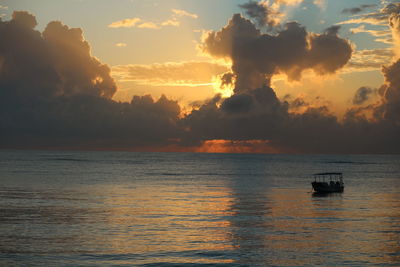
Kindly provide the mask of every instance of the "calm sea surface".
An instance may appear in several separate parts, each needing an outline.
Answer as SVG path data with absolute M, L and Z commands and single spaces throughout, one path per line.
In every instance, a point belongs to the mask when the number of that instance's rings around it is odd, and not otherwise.
M 0 151 L 0 265 L 11 266 L 17 265 L 32 266 L 82 265 L 209 266 L 278 266 L 339 265 L 362 266 L 371 265 L 400 266 L 400 156 L 298 155 L 267 155 L 97 152 L 19 151 Z M 318 197 L 311 193 L 310 174 L 326 171 L 340 171 L 344 173 L 345 193 Z

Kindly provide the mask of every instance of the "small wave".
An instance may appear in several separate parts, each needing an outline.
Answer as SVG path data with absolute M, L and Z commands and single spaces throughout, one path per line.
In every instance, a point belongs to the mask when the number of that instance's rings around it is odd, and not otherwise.
M 164 172 L 166 173 L 161 173 L 161 175 L 166 176 L 183 176 L 188 174 L 178 173 L 174 173 Z
M 182 266 L 184 267 L 188 266 L 192 267 L 199 266 L 203 267 L 204 266 L 217 266 L 215 267 L 221 266 L 225 267 L 229 266 L 229 267 L 233 266 L 238 267 L 244 266 L 248 266 L 249 265 L 244 265 L 232 263 L 181 263 L 163 262 L 159 262 L 157 263 L 152 263 L 140 265 L 140 266 L 157 267 L 170 267 L 174 266 L 174 267 L 178 266 Z
M 55 161 L 63 161 L 78 162 L 89 162 L 90 160 L 85 159 L 69 158 L 49 158 L 46 160 Z
M 363 162 L 347 161 L 329 161 L 325 163 L 336 164 L 355 164 L 359 165 L 370 164 L 375 164 L 377 163 L 367 162 Z

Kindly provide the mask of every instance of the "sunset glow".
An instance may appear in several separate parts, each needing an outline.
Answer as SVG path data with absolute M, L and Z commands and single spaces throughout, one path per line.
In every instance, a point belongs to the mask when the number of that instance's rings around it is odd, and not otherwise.
M 244 141 L 224 140 L 206 140 L 202 145 L 202 146 L 195 150 L 196 152 L 217 153 L 280 153 L 284 152 L 270 146 L 267 141 L 263 140 L 248 140 Z
M 0 0 L 0 266 L 281 266 L 400 266 L 400 0 L 12 0 Z
M 209 1 L 179 0 L 119 1 L 117 5 L 105 0 L 90 0 L 70 2 L 60 9 L 67 0 L 56 3 L 48 0 L 28 1 L 0 0 L 0 13 L 4 46 L 0 52 L 0 83 L 3 105 L 1 127 L 7 130 L 1 144 L 1 148 L 47 147 L 80 147 L 90 149 L 172 151 L 272 153 L 294 152 L 301 153 L 399 153 L 400 146 L 395 134 L 399 132 L 400 86 L 398 81 L 400 36 L 399 29 L 400 4 L 395 1 L 311 1 L 306 0 L 282 1 Z M 31 111 L 25 102 L 33 103 Z M 75 10 L 85 13 L 82 17 Z

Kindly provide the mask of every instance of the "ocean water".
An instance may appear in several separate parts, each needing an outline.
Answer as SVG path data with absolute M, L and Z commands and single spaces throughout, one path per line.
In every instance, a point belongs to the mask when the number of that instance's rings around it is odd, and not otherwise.
M 172 266 L 363 266 L 400 266 L 400 156 L 384 155 L 267 155 L 233 154 L 154 153 L 106 152 L 18 151 L 0 151 L 0 266 L 97 266 L 101 265 Z M 345 193 L 320 196 L 311 193 L 311 173 L 341 170 L 344 174 Z

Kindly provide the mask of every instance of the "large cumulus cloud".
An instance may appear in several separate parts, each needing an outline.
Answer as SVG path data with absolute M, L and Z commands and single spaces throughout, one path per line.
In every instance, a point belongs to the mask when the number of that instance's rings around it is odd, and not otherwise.
M 395 41 L 394 47 L 394 51 L 395 57 L 393 63 L 387 66 L 383 66 L 382 71 L 385 78 L 385 82 L 379 90 L 382 96 L 382 103 L 374 109 L 380 118 L 390 122 L 394 122 L 398 126 L 400 126 L 400 9 L 395 9 L 391 14 L 389 18 L 389 24 L 391 28 L 394 41 Z
M 68 27 L 57 21 L 50 22 L 42 33 L 34 29 L 37 23 L 35 17 L 26 11 L 14 12 L 11 21 L 0 22 L 0 147 L 49 147 L 102 148 L 125 148 L 143 146 L 161 146 L 170 143 L 169 139 L 178 137 L 176 122 L 180 113 L 179 105 L 163 96 L 155 102 L 150 96 L 134 97 L 130 103 L 119 103 L 110 99 L 117 90 L 114 80 L 110 75 L 110 68 L 91 55 L 89 44 L 84 40 L 81 29 Z
M 398 137 L 400 128 L 396 121 L 399 117 L 398 105 L 393 105 L 399 99 L 398 80 L 400 64 L 385 68 L 386 84 L 380 90 L 383 96 L 377 104 L 362 106 L 369 96 L 369 92 L 360 92 L 356 97 L 357 106 L 348 110 L 343 119 L 339 120 L 325 106 L 315 107 L 303 105 L 305 111 L 299 114 L 290 112 L 291 103 L 278 99 L 274 91 L 270 86 L 270 78 L 277 73 L 284 73 L 291 79 L 299 80 L 304 70 L 311 69 L 318 75 L 333 73 L 342 68 L 349 60 L 352 54 L 352 44 L 338 36 L 339 26 L 332 26 L 320 34 L 308 33 L 305 28 L 295 22 L 286 23 L 285 27 L 275 35 L 263 34 L 248 20 L 237 14 L 228 23 L 224 28 L 216 32 L 211 32 L 204 38 L 203 51 L 217 58 L 226 58 L 232 61 L 232 71 L 222 77 L 224 82 L 234 84 L 234 95 L 225 99 L 217 97 L 209 101 L 186 117 L 184 122 L 192 131 L 188 139 L 192 141 L 205 140 L 266 140 L 269 146 L 287 152 L 336 153 L 400 153 L 400 144 Z
M 335 26 L 327 29 L 324 33 L 320 34 L 308 33 L 305 28 L 295 22 L 289 22 L 285 24 L 283 29 L 277 35 L 264 34 L 259 31 L 251 21 L 243 17 L 239 14 L 235 14 L 225 27 L 219 31 L 209 32 L 204 38 L 204 42 L 201 47 L 204 52 L 216 58 L 229 58 L 232 62 L 232 72 L 235 77 L 235 88 L 236 92 L 240 92 L 249 88 L 255 88 L 270 84 L 270 80 L 271 76 L 277 73 L 285 73 L 291 80 L 299 80 L 303 71 L 307 69 L 311 69 L 318 74 L 324 74 L 333 73 L 345 65 L 350 59 L 352 52 L 351 44 L 337 35 L 339 27 Z
M 339 27 L 333 26 L 320 33 L 310 33 L 297 22 L 289 22 L 274 34 L 263 34 L 251 21 L 235 14 L 223 29 L 206 34 L 202 47 L 203 51 L 215 58 L 227 58 L 233 63 L 231 69 L 222 76 L 222 84 L 234 86 L 234 94 L 226 99 L 217 95 L 187 114 L 182 114 L 178 103 L 163 96 L 156 101 L 150 96 L 134 96 L 128 104 L 111 100 L 117 89 L 108 67 L 90 54 L 90 45 L 84 40 L 81 29 L 70 28 L 59 22 L 50 22 L 42 33 L 35 30 L 36 18 L 27 12 L 15 12 L 11 20 L 0 23 L 0 148 L 49 148 L 152 149 L 171 146 L 176 150 L 184 148 L 190 149 L 203 144 L 212 145 L 212 140 L 235 140 L 235 144 L 250 144 L 266 146 L 266 151 L 321 153 L 400 153 L 400 79 L 400 64 L 397 60 L 383 69 L 385 84 L 375 92 L 381 96 L 377 103 L 372 103 L 370 90 L 359 90 L 354 106 L 340 119 L 330 113 L 327 107 L 309 105 L 305 102 L 279 100 L 270 83 L 270 78 L 278 73 L 286 74 L 290 79 L 299 80 L 304 70 L 312 70 L 318 75 L 333 73 L 342 68 L 351 59 L 352 45 L 338 35 Z M 391 23 L 394 35 L 399 30 L 396 14 L 391 15 Z M 290 111 L 297 105 L 301 105 L 302 113 Z M 247 147 L 247 151 L 261 151 Z
M 43 33 L 34 30 L 37 21 L 34 16 L 24 11 L 18 11 L 13 13 L 11 21 L 1 23 L 0 32 L 2 39 L 0 46 L 1 72 L 1 86 L 3 90 L 14 91 L 24 95 L 28 94 L 35 95 L 72 95 L 78 93 L 82 93 L 111 98 L 116 90 L 116 85 L 109 74 L 110 69 L 95 58 L 90 55 L 90 46 L 83 38 L 81 29 L 75 28 L 69 28 L 60 22 L 53 22 L 49 23 Z

